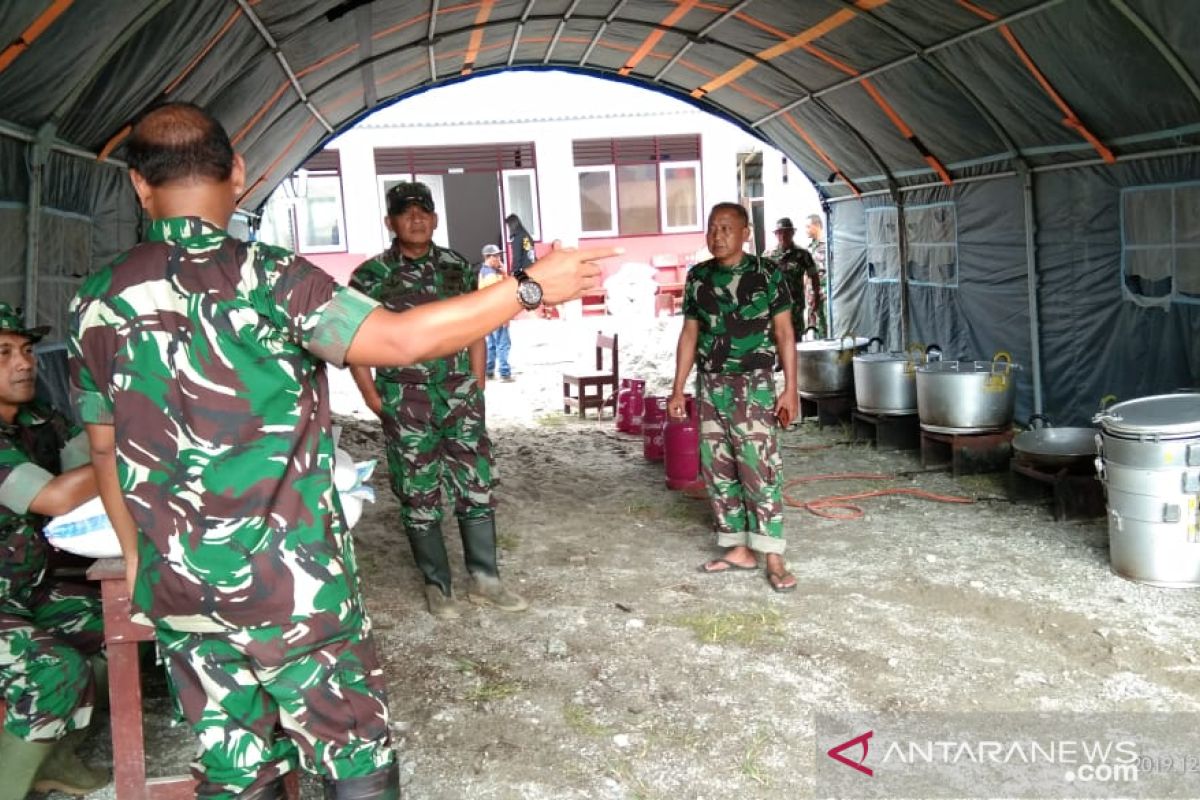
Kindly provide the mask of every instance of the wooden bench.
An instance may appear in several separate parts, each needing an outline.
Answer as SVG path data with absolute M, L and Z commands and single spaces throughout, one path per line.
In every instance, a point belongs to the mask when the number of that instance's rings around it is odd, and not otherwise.
M 87 570 L 87 578 L 100 581 L 105 640 L 109 665 L 109 685 L 114 779 L 116 800 L 183 800 L 195 797 L 195 781 L 190 775 L 146 779 L 142 697 L 139 655 L 139 642 L 155 640 L 153 628 L 131 621 L 130 593 L 125 577 L 125 564 L 122 558 L 99 559 Z M 299 799 L 299 779 L 295 771 L 285 776 L 285 794 L 291 800 Z

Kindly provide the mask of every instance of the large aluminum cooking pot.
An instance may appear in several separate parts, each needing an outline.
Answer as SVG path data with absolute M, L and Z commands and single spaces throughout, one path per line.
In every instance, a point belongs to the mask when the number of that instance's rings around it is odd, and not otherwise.
M 1168 587 L 1200 587 L 1200 393 L 1190 392 L 1139 398 L 1114 405 L 1094 418 L 1102 427 L 1100 452 L 1095 462 L 1099 478 L 1104 485 L 1108 503 L 1110 562 L 1113 571 L 1124 577 L 1152 585 Z
M 855 353 L 864 350 L 869 341 L 866 337 L 847 336 L 837 338 L 806 340 L 796 343 L 797 359 L 797 384 L 799 392 L 819 396 L 842 395 L 850 392 L 853 378 L 852 359 Z
M 1021 367 L 1012 363 L 1007 353 L 999 353 L 990 361 L 930 361 L 916 369 L 918 413 L 922 429 L 941 433 L 975 433 L 1005 429 L 1011 425 L 1015 405 L 1016 383 L 1015 371 Z
M 915 373 L 916 367 L 924 362 L 925 356 L 918 344 L 912 352 L 870 352 L 871 345 L 882 340 L 873 337 L 868 344 L 866 352 L 853 356 L 853 377 L 856 405 L 861 410 L 868 413 L 882 415 L 908 415 L 917 413 L 917 403 Z M 928 352 L 934 350 L 936 346 L 931 346 Z
M 1030 429 L 1020 433 L 1013 439 L 1012 446 L 1017 459 L 1038 468 L 1051 468 L 1057 470 L 1064 468 L 1090 472 L 1098 449 L 1098 430 L 1090 427 L 1051 427 L 1044 415 L 1036 414 L 1030 419 Z M 1044 423 L 1045 427 L 1033 427 L 1034 420 L 1040 418 Z

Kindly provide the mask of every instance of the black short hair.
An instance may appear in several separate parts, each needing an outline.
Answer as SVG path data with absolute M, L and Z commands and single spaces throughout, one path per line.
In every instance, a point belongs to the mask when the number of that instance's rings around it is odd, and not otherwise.
M 731 202 L 721 202 L 714 205 L 710 211 L 708 218 L 710 222 L 716 214 L 721 211 L 732 211 L 738 214 L 746 227 L 750 227 L 750 222 L 749 215 L 745 207 L 739 203 Z
M 226 132 L 219 122 L 205 110 L 194 104 L 185 102 L 171 102 L 157 105 L 149 109 L 136 120 L 124 148 L 126 160 L 130 168 L 136 171 L 152 186 L 159 186 L 178 180 L 198 178 L 219 181 L 228 180 L 232 172 L 234 157 L 233 147 Z

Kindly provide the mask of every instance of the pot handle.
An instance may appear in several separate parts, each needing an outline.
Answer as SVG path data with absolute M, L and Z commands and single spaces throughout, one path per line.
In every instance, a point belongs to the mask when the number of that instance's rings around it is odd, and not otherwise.
M 871 337 L 866 346 L 866 352 L 874 352 L 878 353 L 883 351 L 884 342 L 881 338 L 876 336 L 877 337 Z M 876 344 L 878 345 L 878 350 L 872 350 L 872 345 Z
M 1106 394 L 1101 399 L 1099 403 L 1099 412 L 1104 412 L 1107 407 L 1118 399 L 1115 394 Z
M 800 339 L 804 341 L 810 332 L 815 334 L 819 331 L 816 325 L 810 325 L 801 332 Z
M 839 337 L 839 349 L 848 349 L 843 346 L 843 342 L 849 338 L 851 345 L 849 349 L 854 351 L 857 338 L 853 333 L 847 333 Z
M 1004 366 L 1004 373 L 1007 374 L 1011 372 L 1013 367 L 1011 355 L 1006 351 L 998 351 L 993 357 L 993 372 L 996 371 L 996 367 L 1002 363 Z
M 930 344 L 925 350 L 925 358 L 926 362 L 937 361 L 942 361 L 943 357 L 942 349 L 937 344 Z
M 1035 413 L 1029 417 L 1027 427 L 1031 430 L 1035 428 L 1034 422 L 1040 420 L 1042 424 L 1035 427 L 1044 428 L 1048 428 L 1053 426 L 1050 420 L 1045 414 L 1039 413 Z

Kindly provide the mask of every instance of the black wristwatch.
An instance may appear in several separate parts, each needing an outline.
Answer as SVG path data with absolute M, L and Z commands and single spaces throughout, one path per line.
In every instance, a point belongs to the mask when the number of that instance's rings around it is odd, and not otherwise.
M 531 311 L 536 309 L 541 305 L 543 294 L 542 287 L 526 273 L 522 272 L 518 277 L 517 298 L 524 309 Z

